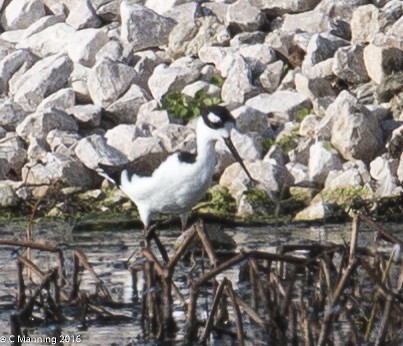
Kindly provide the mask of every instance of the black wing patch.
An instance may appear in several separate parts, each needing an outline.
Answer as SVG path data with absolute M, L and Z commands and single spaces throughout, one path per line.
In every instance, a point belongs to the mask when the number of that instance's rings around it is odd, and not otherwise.
M 197 154 L 196 153 L 192 153 L 180 151 L 176 153 L 178 153 L 178 158 L 180 162 L 189 163 L 189 164 L 194 163 L 195 163 L 197 156 Z
M 133 173 L 141 177 L 150 177 L 153 173 L 167 158 L 169 156 L 167 152 L 159 152 L 157 153 L 150 153 L 135 160 L 129 163 L 126 168 L 128 172 L 129 177 L 132 177 Z

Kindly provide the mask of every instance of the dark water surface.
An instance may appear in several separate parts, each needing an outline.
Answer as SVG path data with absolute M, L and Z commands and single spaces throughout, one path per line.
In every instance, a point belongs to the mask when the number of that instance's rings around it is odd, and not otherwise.
M 81 325 L 76 319 L 72 318 L 60 324 L 41 326 L 26 327 L 29 336 L 40 338 L 62 335 L 68 336 L 70 341 L 63 344 L 98 345 L 150 345 L 154 343 L 142 339 L 142 331 L 140 321 L 141 303 L 132 304 L 132 278 L 125 265 L 127 258 L 135 251 L 139 252 L 143 238 L 143 233 L 141 229 L 121 230 L 104 229 L 99 231 L 84 232 L 86 231 L 75 232 L 70 224 L 49 223 L 34 226 L 33 236 L 35 241 L 45 242 L 51 245 L 60 247 L 64 251 L 66 271 L 72 273 L 72 254 L 75 249 L 81 249 L 109 289 L 115 301 L 121 303 L 121 307 L 117 310 L 110 308 L 111 312 L 131 317 L 130 322 L 108 323 L 90 322 L 87 329 L 81 329 Z M 299 225 L 231 228 L 223 227 L 223 231 L 232 237 L 238 245 L 238 249 L 250 250 L 255 249 L 263 251 L 275 252 L 277 247 L 286 244 L 307 244 L 315 242 L 326 243 L 339 243 L 349 242 L 350 236 L 351 224 L 339 224 L 337 225 L 319 225 L 313 226 Z M 2 343 L 1 337 L 9 338 L 10 332 L 9 316 L 14 311 L 17 283 L 16 256 L 23 253 L 15 248 L 0 246 L 0 343 Z M 24 240 L 25 232 L 20 223 L 0 223 L 0 239 Z M 56 266 L 56 255 L 40 251 L 33 251 L 33 260 L 44 271 Z M 179 230 L 172 229 L 159 231 L 160 237 L 171 255 L 174 251 L 173 246 L 175 240 L 180 234 Z M 81 289 L 88 291 L 88 295 L 96 291 L 94 279 L 86 270 L 81 275 Z M 360 233 L 360 246 L 368 245 L 374 236 L 374 231 L 364 228 Z M 175 318 L 180 328 L 186 318 L 177 301 L 174 301 Z M 391 230 L 401 239 L 403 238 L 403 227 L 396 224 L 383 224 L 384 229 Z M 238 270 L 234 268 L 225 272 L 225 276 L 229 278 L 237 290 Z M 223 339 L 213 340 L 209 344 L 218 346 L 229 345 L 234 341 Z M 48 342 L 24 343 L 28 345 L 52 345 L 52 338 Z M 264 340 L 255 339 L 250 345 L 265 344 Z M 187 285 L 179 280 L 178 285 L 183 291 Z M 176 344 L 181 345 L 181 336 L 180 331 L 177 336 Z M 141 279 L 138 284 L 139 289 L 142 285 Z M 205 227 L 222 227 L 208 225 Z M 11 344 L 7 341 L 3 344 Z

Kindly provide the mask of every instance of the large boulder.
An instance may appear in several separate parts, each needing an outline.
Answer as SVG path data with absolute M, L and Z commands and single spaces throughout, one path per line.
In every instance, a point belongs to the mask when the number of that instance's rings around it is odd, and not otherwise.
M 361 160 L 368 163 L 377 155 L 384 145 L 382 136 L 382 132 L 377 119 L 364 105 L 360 104 L 356 98 L 347 91 L 342 91 L 331 105 L 327 109 L 325 118 L 321 121 L 321 126 L 326 132 L 330 130 L 331 143 L 340 153 L 345 160 Z M 319 131 L 321 137 L 327 137 L 322 135 Z
M 78 126 L 76 120 L 71 116 L 62 110 L 53 108 L 51 108 L 31 114 L 28 116 L 17 126 L 16 131 L 20 137 L 28 141 L 31 137 L 45 139 L 48 134 L 51 130 L 56 129 L 67 131 L 78 131 Z
M 39 104 L 43 101 L 44 98 L 62 88 L 66 85 L 69 76 L 73 68 L 73 64 L 67 55 L 52 55 L 37 62 L 16 81 L 14 87 L 15 91 L 14 100 L 21 105 L 24 110 L 34 112 Z
M 88 90 L 92 100 L 95 105 L 104 107 L 108 107 L 127 91 L 135 78 L 136 78 L 136 73 L 133 68 L 123 63 L 106 59 L 104 59 L 92 68 L 89 73 L 87 82 L 88 84 Z

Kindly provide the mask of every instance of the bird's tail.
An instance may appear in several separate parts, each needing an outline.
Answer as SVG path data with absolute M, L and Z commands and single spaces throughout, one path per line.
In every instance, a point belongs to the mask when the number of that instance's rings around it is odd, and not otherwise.
M 95 169 L 97 173 L 116 185 L 119 186 L 121 185 L 121 175 L 123 168 L 124 167 L 105 165 L 107 164 L 98 163 L 98 168 Z

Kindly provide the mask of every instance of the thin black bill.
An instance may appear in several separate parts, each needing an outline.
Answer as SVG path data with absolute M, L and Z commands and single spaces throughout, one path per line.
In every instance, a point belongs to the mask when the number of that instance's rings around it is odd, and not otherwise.
M 224 138 L 225 143 L 234 157 L 241 166 L 247 175 L 251 180 L 252 181 L 254 181 L 241 158 L 232 142 L 230 137 L 226 138 Z

